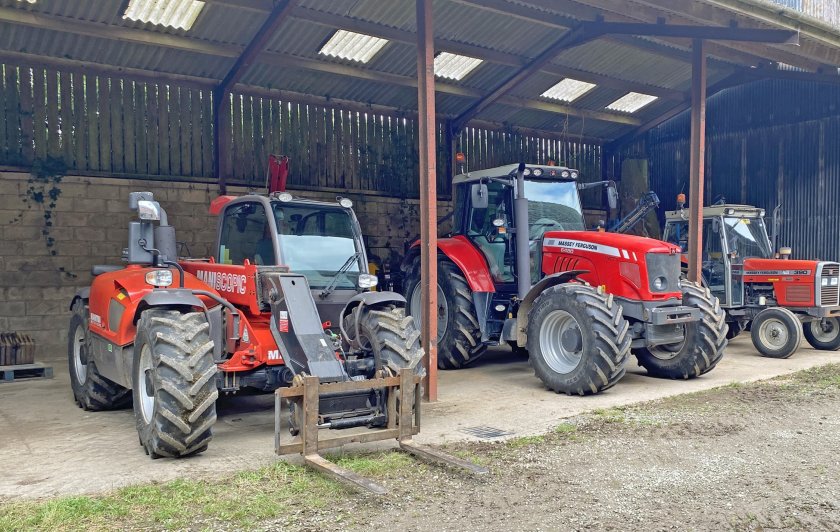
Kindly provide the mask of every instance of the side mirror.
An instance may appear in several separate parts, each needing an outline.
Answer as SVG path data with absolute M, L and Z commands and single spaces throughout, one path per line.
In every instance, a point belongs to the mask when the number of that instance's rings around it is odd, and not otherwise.
M 478 183 L 471 186 L 471 195 L 472 207 L 475 209 L 487 209 L 489 204 L 488 189 L 487 185 L 483 183 Z
M 614 185 L 610 184 L 607 188 L 607 198 L 609 207 L 612 211 L 618 207 L 618 191 Z
M 160 221 L 160 206 L 157 202 L 148 200 L 139 200 L 137 203 L 138 215 L 141 220 L 146 221 Z
M 718 219 L 717 218 L 713 218 L 712 223 L 712 231 L 716 234 L 720 232 L 720 223 Z

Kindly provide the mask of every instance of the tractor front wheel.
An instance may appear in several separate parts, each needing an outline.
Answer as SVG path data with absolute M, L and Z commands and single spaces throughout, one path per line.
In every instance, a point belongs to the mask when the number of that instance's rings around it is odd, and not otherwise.
M 359 322 L 359 344 L 363 350 L 369 351 L 374 360 L 375 372 L 387 367 L 396 375 L 402 369 L 413 369 L 418 376 L 425 376 L 425 371 L 422 362 L 424 352 L 420 345 L 420 333 L 415 326 L 413 317 L 405 315 L 405 310 L 392 304 L 375 307 L 359 307 L 345 318 L 344 329 L 350 334 L 354 334 L 358 314 L 362 313 Z
M 213 343 L 210 338 L 209 325 L 203 313 L 197 312 L 183 313 L 173 310 L 151 309 L 143 312 L 138 325 L 134 353 L 133 384 L 134 410 L 140 442 L 150 457 L 183 457 L 205 451 L 212 438 L 211 428 L 216 420 L 215 403 L 218 397 L 216 379 L 217 367 L 213 358 Z
M 528 315 L 527 338 L 527 350 L 530 355 L 529 359 L 537 377 L 550 389 L 558 393 L 585 395 L 595 394 L 614 386 L 625 373 L 625 362 L 629 355 L 631 339 L 628 329 L 628 323 L 622 316 L 620 306 L 614 302 L 612 295 L 602 294 L 592 287 L 576 284 L 565 284 L 548 288 L 537 297 Z
M 780 307 L 766 308 L 758 313 L 752 323 L 750 332 L 754 346 L 763 356 L 772 358 L 785 359 L 793 355 L 800 346 L 803 334 L 803 328 L 797 316 L 788 309 Z
M 684 338 L 680 343 L 640 348 L 635 351 L 639 364 L 652 376 L 675 379 L 688 379 L 702 375 L 712 370 L 722 358 L 727 344 L 728 327 L 725 320 L 725 312 L 720 308 L 719 300 L 699 284 L 681 280 L 683 305 L 697 308 L 701 311 L 700 321 L 683 324 Z
M 836 318 L 824 318 L 811 321 L 803 325 L 804 337 L 813 348 L 820 350 L 834 351 L 840 349 L 840 319 Z
M 469 284 L 456 264 L 442 258 L 438 263 L 437 317 L 438 323 L 438 367 L 442 369 L 456 369 L 462 367 L 475 359 L 486 351 L 486 347 L 481 341 L 481 334 Z M 406 284 L 406 297 L 409 312 L 419 326 L 421 322 L 420 258 L 417 257 L 409 273 Z
M 74 398 L 79 407 L 91 411 L 98 411 L 124 408 L 128 406 L 131 401 L 131 392 L 127 389 L 102 376 L 97 369 L 91 353 L 91 348 L 89 328 L 89 313 L 86 301 L 78 299 L 73 306 L 68 336 L 68 357 L 70 378 Z

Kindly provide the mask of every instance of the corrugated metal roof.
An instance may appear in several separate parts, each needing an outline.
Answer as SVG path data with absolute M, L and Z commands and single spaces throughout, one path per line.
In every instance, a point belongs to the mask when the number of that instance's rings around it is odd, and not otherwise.
M 756 54 L 787 61 L 840 65 L 840 31 L 832 7 L 838 3 L 802 0 L 700 0 L 712 21 L 697 20 L 698 14 L 682 13 L 666 0 L 650 0 L 641 5 L 593 0 L 554 2 L 550 0 L 495 0 L 491 6 L 478 0 L 434 0 L 436 50 L 483 58 L 484 62 L 460 81 L 445 80 L 450 87 L 461 87 L 469 96 L 438 92 L 437 112 L 456 116 L 475 103 L 478 94 L 488 94 L 563 35 L 568 25 L 597 13 L 606 13 L 606 20 L 656 22 L 655 13 L 672 22 L 719 25 L 721 20 L 737 19 L 744 27 L 798 27 L 802 30 L 799 48 L 728 45 L 711 50 L 726 57 L 709 62 L 709 83 L 713 84 L 733 73 L 733 60 Z M 18 52 L 64 60 L 221 80 L 235 62 L 234 55 L 248 44 L 264 21 L 272 2 L 265 0 L 266 11 L 245 8 L 235 0 L 208 0 L 189 31 L 123 19 L 124 0 L 40 0 L 33 4 L 16 0 L 0 0 L 0 61 L 4 52 Z M 416 51 L 412 41 L 415 28 L 415 0 L 300 0 L 296 9 L 267 44 L 272 66 L 259 62 L 248 69 L 242 80 L 244 84 L 387 106 L 407 110 L 416 109 L 416 92 L 411 86 L 416 75 Z M 632 115 L 643 123 L 675 107 L 689 87 L 691 74 L 687 41 L 623 37 L 598 39 L 558 54 L 547 67 L 520 83 L 508 94 L 521 100 L 551 102 L 540 95 L 566 77 L 596 83 L 596 87 L 566 106 L 590 112 L 587 118 L 513 106 L 509 99 L 487 107 L 476 118 L 535 129 L 547 129 L 606 139 L 618 138 L 633 129 L 631 125 L 608 121 L 607 106 L 629 92 L 654 93 L 661 97 Z M 365 64 L 317 53 L 338 28 L 367 34 L 366 28 L 390 40 Z M 25 12 L 44 14 L 40 19 L 26 20 Z M 827 19 L 822 24 L 808 17 L 817 15 Z M 739 9 L 743 5 L 755 5 L 754 12 Z M 775 4 L 800 10 L 804 15 L 779 7 Z M 164 38 L 176 41 L 155 44 L 154 40 Z M 221 57 L 212 50 L 223 50 Z

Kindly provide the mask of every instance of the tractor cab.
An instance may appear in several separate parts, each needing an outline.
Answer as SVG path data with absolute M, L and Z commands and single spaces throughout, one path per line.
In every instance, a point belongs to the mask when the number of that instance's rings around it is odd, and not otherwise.
M 455 214 L 455 233 L 466 236 L 481 252 L 488 264 L 495 284 L 509 285 L 514 291 L 517 278 L 514 205 L 516 190 L 517 164 L 504 167 L 458 175 L 453 179 L 457 194 L 466 201 L 458 202 L 458 209 Z M 531 277 L 536 282 L 541 276 L 541 247 L 538 243 L 546 231 L 555 230 L 577 231 L 586 229 L 578 193 L 577 170 L 554 166 L 529 165 L 523 170 L 525 195 L 528 199 L 528 237 L 530 253 Z
M 764 219 L 765 210 L 756 207 L 744 205 L 723 204 L 703 208 L 703 232 L 702 273 L 704 283 L 719 300 L 723 306 L 739 306 L 744 304 L 743 273 L 744 260 L 749 258 L 772 259 L 774 255 Z M 687 254 L 688 228 L 688 212 L 684 209 L 666 212 L 665 240 L 680 246 L 684 254 Z
M 246 261 L 259 266 L 283 266 L 306 277 L 322 318 L 338 326 L 338 314 L 349 298 L 357 293 L 375 287 L 377 278 L 367 273 L 367 260 L 360 227 L 352 208 L 352 201 L 341 197 L 334 203 L 295 198 L 287 191 L 266 196 L 252 195 L 236 198 L 217 208 L 220 217 L 215 259 L 219 264 L 242 264 Z

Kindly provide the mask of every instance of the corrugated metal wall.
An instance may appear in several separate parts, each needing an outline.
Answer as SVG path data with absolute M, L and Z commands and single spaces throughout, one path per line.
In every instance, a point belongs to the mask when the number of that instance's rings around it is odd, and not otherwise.
M 840 2 L 837 0 L 770 0 L 775 3 L 795 10 L 824 21 L 830 24 L 840 27 Z
M 764 81 L 736 88 L 716 95 L 708 102 L 706 155 L 707 159 L 705 203 L 709 204 L 724 197 L 727 202 L 753 204 L 766 209 L 769 214 L 777 204 L 783 204 L 779 244 L 793 246 L 795 257 L 840 260 L 840 90 L 835 86 L 797 83 L 788 81 Z M 674 209 L 678 192 L 688 192 L 689 158 L 689 116 L 685 114 L 651 131 L 645 139 L 623 150 L 622 158 L 649 157 L 651 188 L 659 194 L 664 210 Z

